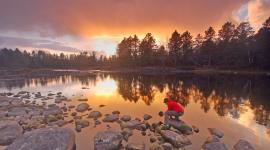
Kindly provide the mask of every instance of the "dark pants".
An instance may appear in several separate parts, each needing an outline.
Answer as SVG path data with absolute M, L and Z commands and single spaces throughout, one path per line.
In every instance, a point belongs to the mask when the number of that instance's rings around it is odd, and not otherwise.
M 165 112 L 164 122 L 166 125 L 169 119 L 174 119 L 179 120 L 179 117 L 183 115 L 183 113 L 174 111 L 169 111 L 169 110 Z

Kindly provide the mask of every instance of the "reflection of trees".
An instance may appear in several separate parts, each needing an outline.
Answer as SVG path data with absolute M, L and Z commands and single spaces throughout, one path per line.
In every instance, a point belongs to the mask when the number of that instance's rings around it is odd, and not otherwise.
M 269 115 L 270 105 L 268 99 L 270 99 L 270 95 L 268 91 L 270 90 L 270 81 L 269 77 L 261 76 L 253 76 L 245 75 L 247 76 L 235 75 L 202 75 L 188 74 L 153 76 L 147 75 L 125 74 L 112 74 L 111 77 L 117 81 L 118 85 L 118 90 L 125 100 L 129 100 L 135 102 L 142 100 L 149 105 L 154 101 L 155 94 L 159 92 L 164 94 L 169 93 L 177 100 L 185 106 L 188 106 L 190 99 L 196 103 L 199 102 L 204 112 L 208 112 L 212 107 L 218 115 L 223 116 L 230 115 L 234 118 L 239 118 L 241 114 L 247 112 L 240 106 L 246 103 L 253 109 L 255 114 L 257 114 L 255 119 L 262 124 L 266 124 L 265 122 L 269 121 Z M 266 106 L 262 109 L 264 113 L 258 109 L 261 105 Z

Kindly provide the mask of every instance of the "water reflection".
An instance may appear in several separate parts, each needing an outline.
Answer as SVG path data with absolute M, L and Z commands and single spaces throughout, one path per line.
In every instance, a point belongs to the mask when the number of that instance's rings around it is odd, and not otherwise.
M 200 105 L 200 108 L 206 113 L 213 109 L 220 117 L 230 117 L 245 125 L 250 125 L 249 121 L 254 119 L 258 124 L 266 127 L 268 135 L 270 136 L 270 79 L 268 76 L 228 75 L 215 75 L 211 74 L 205 75 L 188 74 L 168 75 L 160 75 L 156 76 L 150 75 L 122 74 L 75 74 L 71 75 L 65 75 L 45 77 L 30 77 L 18 80 L 0 80 L 0 89 L 12 90 L 14 88 L 33 87 L 55 85 L 66 85 L 70 83 L 78 82 L 83 86 L 88 86 L 90 85 L 94 88 L 92 92 L 99 96 L 106 96 L 108 97 L 116 93 L 120 94 L 124 100 L 136 103 L 139 101 L 143 101 L 146 105 L 150 105 L 155 101 L 155 96 L 159 93 L 170 93 L 177 100 L 185 106 L 187 106 L 192 102 Z M 96 86 L 97 81 L 104 81 L 97 85 Z

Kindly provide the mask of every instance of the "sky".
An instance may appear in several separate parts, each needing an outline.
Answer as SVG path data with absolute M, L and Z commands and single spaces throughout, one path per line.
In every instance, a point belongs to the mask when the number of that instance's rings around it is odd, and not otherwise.
M 0 48 L 4 47 L 11 48 L 20 48 L 24 50 L 45 50 L 53 52 L 62 52 L 71 53 L 83 51 L 99 51 L 104 54 L 109 55 L 115 54 L 117 44 L 126 36 L 137 34 L 142 39 L 146 33 L 151 32 L 155 37 L 158 44 L 165 44 L 174 30 L 181 32 L 188 30 L 195 36 L 199 33 L 203 33 L 209 26 L 213 26 L 216 31 L 227 21 L 231 21 L 236 24 L 242 21 L 249 21 L 255 29 L 259 28 L 264 21 L 270 16 L 270 0 L 173 0 L 0 0 Z

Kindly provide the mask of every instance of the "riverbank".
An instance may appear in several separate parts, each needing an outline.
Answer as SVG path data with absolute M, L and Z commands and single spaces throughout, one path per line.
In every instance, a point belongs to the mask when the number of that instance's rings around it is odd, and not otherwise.
M 90 125 L 94 128 L 99 128 L 102 124 L 106 124 L 106 129 L 95 133 L 93 140 L 90 141 L 96 150 L 102 150 L 110 149 L 114 150 L 123 149 L 131 150 L 135 149 L 140 150 L 148 149 L 153 150 L 161 150 L 184 149 L 190 145 L 197 145 L 202 143 L 194 143 L 188 136 L 196 136 L 202 129 L 198 126 L 190 125 L 181 120 L 169 120 L 169 126 L 165 125 L 163 121 L 155 122 L 151 122 L 153 115 L 145 114 L 142 117 L 132 116 L 132 114 L 123 113 L 118 110 L 111 110 L 111 114 L 101 111 L 108 106 L 100 104 L 97 108 L 93 109 L 88 103 L 92 103 L 87 99 L 82 99 L 72 100 L 63 95 L 61 92 L 56 93 L 51 92 L 46 95 L 39 92 L 20 91 L 17 93 L 1 93 L 0 102 L 0 145 L 9 150 L 37 148 L 43 147 L 45 149 L 57 149 L 70 150 L 75 148 L 78 144 L 76 138 L 81 132 L 85 132 Z M 209 150 L 216 148 L 220 150 L 225 150 L 229 148 L 221 141 L 226 134 L 216 128 L 208 128 L 209 136 L 201 146 L 202 149 Z M 234 150 L 241 150 L 244 148 L 254 149 L 252 145 L 246 140 L 240 139 L 233 145 Z M 141 136 L 146 137 L 144 140 L 134 141 L 129 139 L 136 134 L 141 134 Z M 163 117 L 163 111 L 158 111 L 155 115 Z M 71 101 L 78 101 L 78 105 L 73 105 Z M 93 149 L 91 146 L 85 149 Z M 148 145 L 145 143 L 151 143 Z M 89 137 L 84 137 L 88 139 Z

